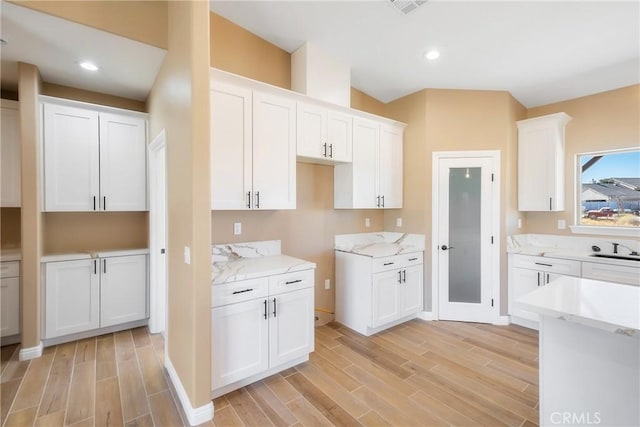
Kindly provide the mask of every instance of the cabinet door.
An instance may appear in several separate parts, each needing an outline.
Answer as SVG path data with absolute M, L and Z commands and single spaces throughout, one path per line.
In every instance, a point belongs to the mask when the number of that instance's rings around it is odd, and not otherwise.
M 514 303 L 518 298 L 535 290 L 540 286 L 544 285 L 545 275 L 546 274 L 538 271 L 511 267 L 512 269 L 509 279 L 509 314 L 518 317 L 534 321 L 538 321 L 539 319 L 537 314 L 518 308 Z
M 253 207 L 257 209 L 295 209 L 296 205 L 296 137 L 295 130 L 296 104 L 293 100 L 253 91 L 253 98 L 253 202 Z
M 0 145 L 0 207 L 19 207 L 21 203 L 21 150 L 18 103 L 9 101 L 2 100 L 0 123 L 1 134 Z
M 353 161 L 352 165 L 353 183 L 353 208 L 374 208 L 378 207 L 376 180 L 377 158 L 377 150 L 379 139 L 379 126 L 375 123 L 358 119 L 355 119 L 353 123 Z
M 256 299 L 212 309 L 212 390 L 216 389 L 243 379 L 268 369 L 269 365 L 269 323 L 267 317 L 267 299 Z
M 270 309 L 269 332 L 270 336 L 269 349 L 269 367 L 275 367 L 314 351 L 314 291 L 312 287 L 300 290 L 279 295 L 270 299 Z
M 378 273 L 373 275 L 372 290 L 372 322 L 371 327 L 376 327 L 398 319 L 400 316 L 399 306 L 400 307 L 399 295 L 400 277 L 400 270 L 386 271 L 388 272 Z
M 101 300 L 100 309 L 100 327 L 105 327 L 143 319 L 147 317 L 147 255 L 133 255 L 129 256 L 100 258 L 100 296 Z
M 78 108 L 49 104 L 43 104 L 43 127 L 44 149 L 43 161 L 44 169 L 44 211 L 93 211 L 98 209 L 99 187 L 99 161 L 98 112 Z
M 147 209 L 146 154 L 146 120 L 141 118 L 115 114 L 99 113 L 100 131 L 100 196 L 99 205 L 101 211 L 143 211 Z
M 417 265 L 403 269 L 403 282 L 400 288 L 400 316 L 402 317 L 417 313 L 422 310 L 423 302 L 423 265 Z
M 45 338 L 51 338 L 99 328 L 100 302 L 99 288 L 100 284 L 98 266 L 98 260 L 85 259 L 72 261 L 50 262 L 44 264 L 45 280 L 44 286 L 45 314 Z
M 378 164 L 377 174 L 378 189 L 377 193 L 381 196 L 381 207 L 386 208 L 402 208 L 403 198 L 403 130 L 400 128 L 381 126 L 377 164 Z
M 11 278 L 4 278 L 0 279 L 0 336 L 4 337 L 18 334 L 20 332 L 19 327 L 20 312 L 19 281 L 19 277 L 13 277 Z
M 252 175 L 252 95 L 251 90 L 234 86 L 214 83 L 211 92 L 211 107 L 210 111 L 211 135 L 211 196 L 212 210 L 243 210 L 250 209 L 252 185 L 251 181 Z
M 331 159 L 337 162 L 352 162 L 352 141 L 353 133 L 352 128 L 353 124 L 353 120 L 351 116 L 329 110 L 327 118 L 327 141 L 329 145 L 328 150 Z
M 303 157 L 314 159 L 324 159 L 329 157 L 327 134 L 327 109 L 318 106 L 302 103 L 297 103 L 297 127 L 296 131 L 297 135 L 297 155 Z

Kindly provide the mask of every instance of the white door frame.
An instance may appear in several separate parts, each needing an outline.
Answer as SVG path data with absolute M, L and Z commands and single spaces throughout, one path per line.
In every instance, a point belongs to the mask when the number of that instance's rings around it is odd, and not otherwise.
M 167 308 L 167 288 L 168 282 L 166 262 L 162 263 L 160 259 L 161 250 L 166 249 L 168 236 L 167 232 L 166 177 L 166 134 L 164 128 L 154 139 L 148 148 L 149 168 L 149 225 L 150 247 L 150 294 L 149 329 L 151 333 L 163 333 L 166 342 Z M 165 197 L 158 197 L 158 179 L 164 180 Z M 160 203 L 164 203 L 164 222 L 156 214 Z M 164 170 L 158 170 L 158 160 L 160 156 L 164 157 Z M 158 238 L 158 233 L 165 233 L 165 246 Z M 163 257 L 167 258 L 166 252 Z
M 500 201 L 501 197 L 500 186 L 500 150 L 487 150 L 483 151 L 444 151 L 432 153 L 432 263 L 431 285 L 432 289 L 432 315 L 434 320 L 439 320 L 439 241 L 438 237 L 439 223 L 439 160 L 449 158 L 491 158 L 496 189 L 493 193 L 492 214 L 492 233 L 494 240 L 492 247 L 492 270 L 491 279 L 493 284 L 491 292 L 494 303 L 492 310 L 493 323 L 501 323 L 500 316 L 500 270 L 501 230 Z

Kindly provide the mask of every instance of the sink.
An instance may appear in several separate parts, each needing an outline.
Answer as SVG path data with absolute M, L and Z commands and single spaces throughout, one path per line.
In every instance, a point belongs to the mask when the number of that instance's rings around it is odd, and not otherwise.
M 640 256 L 625 255 L 613 254 L 605 254 L 595 253 L 590 255 L 590 256 L 594 257 L 607 258 L 614 259 L 627 260 L 640 261 Z

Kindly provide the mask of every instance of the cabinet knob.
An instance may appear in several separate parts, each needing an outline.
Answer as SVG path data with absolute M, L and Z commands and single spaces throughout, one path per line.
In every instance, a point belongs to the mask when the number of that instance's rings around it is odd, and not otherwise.
M 452 250 L 450 249 L 455 249 L 454 247 L 445 245 L 442 245 L 441 248 L 443 251 Z

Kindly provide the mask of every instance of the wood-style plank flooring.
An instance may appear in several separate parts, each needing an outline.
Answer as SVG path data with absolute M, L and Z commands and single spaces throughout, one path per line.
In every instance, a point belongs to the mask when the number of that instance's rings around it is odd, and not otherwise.
M 426 322 L 414 320 L 371 337 L 364 337 L 336 323 L 316 328 L 316 348 L 309 361 L 214 400 L 215 416 L 208 426 L 459 426 L 534 426 L 538 424 L 538 332 L 515 326 L 500 326 L 452 322 Z M 2 347 L 1 407 L 3 426 L 94 426 L 120 425 L 141 426 L 178 426 L 182 423 L 161 368 L 163 345 L 161 336 L 149 335 L 145 327 L 48 348 L 41 358 L 28 362 L 18 362 L 16 346 Z

